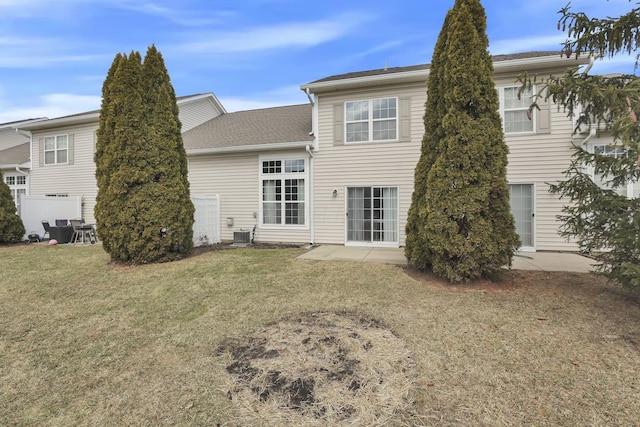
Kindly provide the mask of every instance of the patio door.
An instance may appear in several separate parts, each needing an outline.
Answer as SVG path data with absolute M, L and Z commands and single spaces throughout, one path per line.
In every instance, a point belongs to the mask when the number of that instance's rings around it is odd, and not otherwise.
M 516 230 L 521 240 L 521 249 L 534 249 L 534 218 L 535 214 L 533 209 L 534 207 L 534 188 L 533 184 L 509 184 L 511 209 L 515 222 Z
M 359 244 L 365 244 L 385 246 L 398 246 L 398 187 L 377 187 L 347 187 L 347 228 L 346 243 Z

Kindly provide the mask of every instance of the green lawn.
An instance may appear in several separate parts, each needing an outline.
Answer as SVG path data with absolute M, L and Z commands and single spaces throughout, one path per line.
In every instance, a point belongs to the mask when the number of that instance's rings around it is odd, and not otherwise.
M 461 286 L 446 285 L 427 275 L 408 274 L 405 268 L 392 265 L 339 261 L 297 260 L 303 249 L 240 249 L 212 251 L 174 263 L 140 266 L 113 266 L 99 245 L 49 247 L 45 243 L 0 247 L 0 425 L 94 425 L 243 425 L 238 404 L 229 398 L 228 356 L 220 355 L 219 345 L 254 334 L 280 319 L 315 311 L 355 312 L 380 321 L 405 343 L 415 364 L 415 382 L 412 386 L 412 418 L 402 418 L 406 425 L 640 425 L 640 303 L 638 298 L 596 277 L 581 274 L 513 272 L 499 284 L 483 283 Z

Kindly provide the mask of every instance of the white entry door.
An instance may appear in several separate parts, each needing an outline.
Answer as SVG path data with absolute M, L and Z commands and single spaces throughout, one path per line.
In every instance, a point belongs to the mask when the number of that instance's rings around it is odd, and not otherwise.
M 376 244 L 392 246 L 398 246 L 398 187 L 347 187 L 347 234 L 346 238 L 347 243 L 366 244 Z
M 515 226 L 521 240 L 521 248 L 534 250 L 534 188 L 533 184 L 510 184 L 510 201 L 512 213 L 515 220 Z

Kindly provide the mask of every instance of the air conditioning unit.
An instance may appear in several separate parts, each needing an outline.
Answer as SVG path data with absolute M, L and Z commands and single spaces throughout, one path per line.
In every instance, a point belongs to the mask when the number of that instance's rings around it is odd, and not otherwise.
M 250 244 L 251 242 L 251 230 L 244 231 L 242 230 L 240 231 L 234 231 L 233 238 L 233 243 L 236 244 Z

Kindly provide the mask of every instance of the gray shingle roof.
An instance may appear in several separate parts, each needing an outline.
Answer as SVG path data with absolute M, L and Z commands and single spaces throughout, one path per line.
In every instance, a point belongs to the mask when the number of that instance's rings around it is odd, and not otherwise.
M 420 64 L 418 65 L 386 68 L 341 74 L 330 76 L 311 82 L 312 83 L 317 83 L 331 81 L 342 80 L 354 78 L 397 73 L 425 70 L 430 69 L 430 64 Z M 556 51 L 538 51 L 510 54 L 496 55 L 492 56 L 493 62 L 533 58 L 551 56 L 555 55 L 560 56 L 560 50 Z
M 249 146 L 266 144 L 313 141 L 313 136 L 308 134 L 312 131 L 312 108 L 310 104 L 303 104 L 235 112 L 223 114 L 208 121 L 184 133 L 183 138 L 185 149 L 190 150 Z
M 28 142 L 23 144 L 16 146 L 0 151 L 0 165 L 17 165 L 25 163 L 29 161 L 30 153 L 30 143 Z

